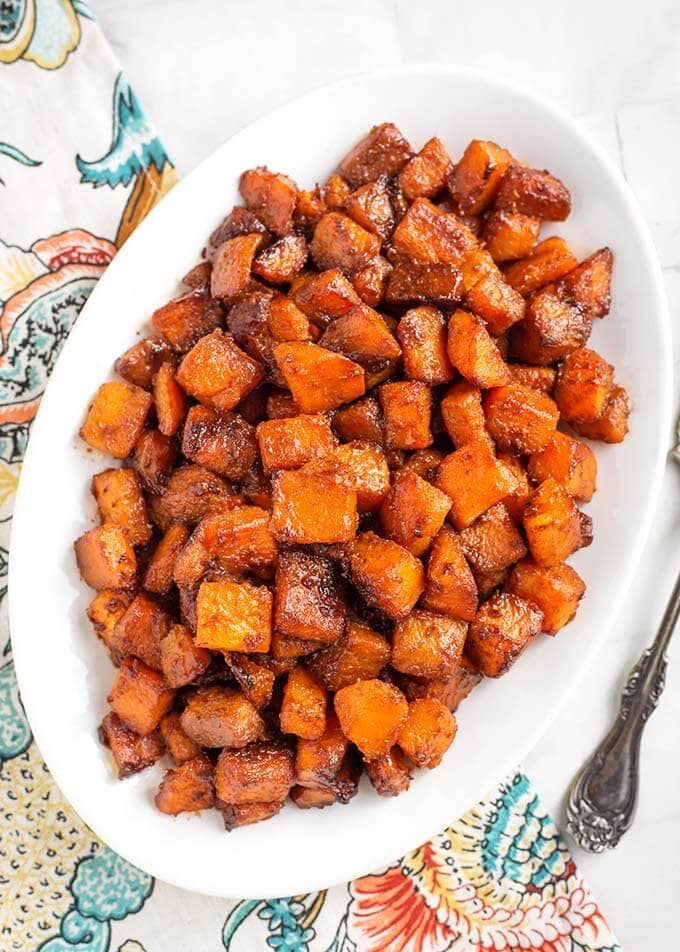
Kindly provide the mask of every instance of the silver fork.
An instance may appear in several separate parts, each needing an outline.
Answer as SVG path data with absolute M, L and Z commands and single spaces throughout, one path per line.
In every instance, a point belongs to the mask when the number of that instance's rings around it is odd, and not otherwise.
M 623 689 L 616 720 L 607 735 L 584 765 L 574 780 L 567 803 L 567 828 L 580 847 L 590 852 L 598 853 L 616 846 L 633 821 L 637 804 L 639 781 L 639 759 L 642 734 L 647 721 L 657 705 L 664 689 L 667 664 L 666 651 L 680 612 L 680 577 L 678 577 L 652 645 L 646 649 L 630 673 Z M 670 457 L 680 464 L 680 423 L 677 432 L 678 445 L 670 452 Z

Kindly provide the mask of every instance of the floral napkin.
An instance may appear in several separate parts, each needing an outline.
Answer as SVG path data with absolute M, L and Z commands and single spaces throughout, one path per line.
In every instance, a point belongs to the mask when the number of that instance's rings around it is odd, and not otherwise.
M 519 772 L 505 780 L 487 798 L 435 838 L 386 869 L 334 889 L 289 898 L 232 902 L 181 892 L 136 869 L 101 843 L 70 808 L 53 782 L 32 737 L 20 703 L 11 658 L 6 611 L 6 573 L 12 506 L 31 421 L 62 344 L 101 273 L 136 225 L 176 179 L 176 171 L 82 0 L 1 0 L 0 5 L 0 433 L 0 650 L 0 746 L 0 950 L 55 952 L 200 952 L 221 948 L 235 952 L 272 949 L 293 952 L 423 952 L 528 949 L 543 952 L 612 952 L 619 947 L 529 780 Z

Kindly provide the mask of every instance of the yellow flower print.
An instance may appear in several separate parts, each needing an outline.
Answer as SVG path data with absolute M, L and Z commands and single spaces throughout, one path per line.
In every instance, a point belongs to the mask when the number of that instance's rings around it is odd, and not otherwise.
M 74 51 L 80 42 L 81 34 L 80 17 L 91 18 L 85 0 L 6 0 L 0 7 L 0 63 L 12 63 L 20 59 L 25 59 L 44 69 L 53 70 L 62 66 L 70 53 Z

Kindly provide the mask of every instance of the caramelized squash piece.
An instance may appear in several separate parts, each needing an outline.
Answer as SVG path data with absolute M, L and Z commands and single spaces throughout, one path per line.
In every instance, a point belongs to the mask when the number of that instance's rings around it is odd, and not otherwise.
M 477 608 L 477 589 L 474 578 L 465 557 L 460 540 L 455 532 L 449 526 L 443 526 L 433 543 L 427 564 L 426 585 L 421 605 L 427 610 L 454 618 L 470 621 L 474 618 Z
M 345 178 L 338 174 L 333 174 L 327 180 L 322 190 L 323 197 L 328 209 L 343 209 L 346 202 L 351 192 L 351 187 Z
M 547 395 L 552 395 L 556 377 L 556 372 L 554 368 L 546 366 L 533 366 L 528 364 L 510 363 L 508 366 L 513 378 L 513 382 L 526 386 L 539 391 Z
M 399 469 L 397 473 L 404 473 L 409 472 L 414 473 L 429 482 L 434 480 L 438 467 L 445 455 L 438 450 L 430 448 L 430 449 L 417 450 L 410 455 Z
M 412 156 L 412 149 L 397 127 L 391 123 L 384 123 L 372 128 L 369 134 L 357 144 L 354 148 L 340 163 L 339 172 L 354 188 L 377 179 L 383 175 L 390 177 L 397 175 Z
M 336 460 L 330 459 L 311 462 L 296 470 L 275 472 L 272 481 L 272 504 L 271 529 L 275 537 L 281 542 L 302 544 L 347 542 L 354 538 L 358 526 L 357 497 L 349 470 Z
M 133 463 L 145 488 L 151 493 L 156 494 L 161 492 L 168 481 L 177 456 L 177 447 L 174 441 L 160 433 L 158 429 L 150 428 L 143 431 L 134 449 Z
M 306 665 L 319 679 L 329 691 L 336 691 L 359 680 L 368 680 L 377 677 L 390 660 L 390 647 L 386 638 L 361 623 L 351 620 L 347 622 L 344 635 L 334 644 L 322 650 L 306 661 Z
M 337 268 L 345 274 L 351 276 L 364 267 L 380 252 L 381 240 L 378 236 L 368 231 L 351 218 L 338 212 L 332 211 L 326 213 L 316 225 L 310 247 L 312 259 L 319 270 Z
M 516 213 L 499 210 L 492 212 L 486 220 L 482 229 L 482 237 L 489 252 L 497 263 L 524 258 L 532 252 L 537 242 L 541 223 L 540 219 L 520 213 Z
M 301 415 L 277 420 L 264 421 L 258 425 L 256 433 L 261 458 L 265 474 L 278 469 L 296 469 L 313 459 L 320 459 L 333 452 L 336 442 L 328 418 L 323 415 Z
M 452 675 L 460 662 L 468 627 L 463 621 L 429 611 L 416 609 L 406 618 L 396 623 L 393 634 L 391 664 L 397 671 L 418 677 L 443 680 Z
M 409 788 L 412 777 L 410 764 L 400 749 L 396 746 L 381 757 L 366 761 L 366 771 L 373 786 L 379 796 L 398 796 Z
M 191 349 L 200 338 L 208 334 L 220 326 L 223 320 L 223 313 L 219 302 L 213 299 L 206 292 L 191 292 L 169 302 L 154 312 L 151 319 L 154 326 L 178 353 L 184 353 Z
M 529 549 L 534 560 L 543 565 L 552 566 L 564 561 L 575 551 L 592 541 L 589 518 L 580 513 L 574 501 L 563 486 L 550 476 L 542 482 L 533 492 L 526 505 L 523 516 L 523 524 Z
M 437 766 L 454 740 L 457 729 L 456 718 L 441 701 L 431 698 L 423 698 L 412 701 L 409 705 L 407 719 L 400 732 L 398 739 L 398 744 L 407 756 L 416 766 L 431 769 Z
M 126 726 L 120 718 L 114 713 L 110 712 L 104 718 L 99 729 L 99 735 L 103 744 L 110 748 L 118 769 L 118 778 L 122 780 L 154 764 L 163 755 L 164 749 L 163 741 L 158 732 L 154 731 L 146 736 L 141 736 Z
M 207 516 L 199 524 L 188 543 L 181 552 L 175 564 L 174 579 L 180 587 L 190 587 L 197 584 L 209 570 L 219 570 L 232 575 L 238 575 L 250 571 L 256 572 L 268 569 L 275 563 L 277 556 L 277 545 L 269 529 L 269 512 L 256 506 L 239 506 L 225 512 Z
M 296 234 L 289 234 L 279 239 L 259 253 L 252 264 L 252 272 L 266 281 L 275 284 L 284 284 L 290 282 L 304 268 L 308 255 L 308 246 L 304 237 Z
M 390 331 L 383 317 L 367 305 L 361 304 L 331 322 L 319 341 L 320 346 L 343 354 L 351 360 L 363 367 L 367 374 L 377 375 L 392 369 L 402 352 L 397 341 Z M 373 382 L 367 382 L 368 387 Z
M 370 531 L 359 535 L 352 545 L 350 556 L 350 568 L 352 580 L 356 588 L 369 604 L 390 617 L 397 619 L 407 617 L 424 589 L 424 571 L 421 562 L 404 548 L 391 540 L 382 539 Z
M 380 517 L 381 525 L 386 537 L 398 543 L 414 555 L 419 556 L 424 554 L 443 525 L 451 505 L 451 501 L 447 495 L 413 472 L 404 472 L 396 479 L 380 509 Z
M 284 801 L 279 801 L 235 804 L 231 804 L 218 800 L 216 804 L 222 815 L 226 831 L 230 831 L 243 826 L 249 825 L 269 819 L 278 814 L 284 805 Z
M 470 382 L 481 388 L 499 387 L 509 382 L 511 375 L 496 345 L 481 319 L 468 311 L 459 309 L 449 318 L 447 348 L 449 359 L 454 368 Z
M 156 374 L 164 362 L 169 360 L 172 354 L 172 348 L 162 337 L 152 336 L 142 339 L 133 345 L 115 361 L 114 370 L 130 384 L 151 391 Z
M 300 809 L 321 808 L 331 805 L 338 801 L 335 795 L 332 791 L 307 787 L 297 785 L 292 787 L 290 794 L 291 801 Z
M 158 428 L 163 435 L 172 437 L 180 427 L 186 414 L 187 406 L 186 395 L 177 382 L 172 364 L 165 362 L 159 369 L 155 379 L 153 391 L 155 408 L 158 419 Z
M 513 165 L 504 176 L 496 197 L 495 206 L 498 210 L 524 214 L 551 221 L 565 221 L 571 210 L 571 197 L 569 191 L 559 179 L 547 172 L 522 166 Z
M 511 453 L 500 451 L 497 458 L 511 471 L 516 480 L 516 486 L 513 492 L 504 497 L 502 501 L 517 526 L 521 526 L 525 506 L 533 490 L 533 486 L 530 482 L 522 458 Z
M 465 297 L 465 307 L 482 318 L 489 332 L 496 336 L 505 333 L 509 328 L 523 319 L 526 309 L 525 302 L 521 295 L 506 282 L 500 272 L 495 268 L 490 270 L 472 284 Z
M 611 303 L 611 282 L 613 266 L 613 254 L 607 246 L 596 252 L 565 275 L 561 283 L 567 296 L 584 311 L 588 318 L 592 319 L 604 317 L 609 311 Z
M 192 290 L 206 291 L 210 285 L 210 278 L 212 270 L 212 261 L 205 260 L 200 262 L 187 272 L 181 279 L 181 283 Z
M 174 523 L 169 525 L 163 537 L 158 544 L 147 564 L 142 585 L 147 591 L 160 595 L 167 595 L 172 587 L 175 563 L 179 553 L 189 538 L 189 531 L 187 527 L 178 523 Z
M 271 701 L 274 687 L 275 677 L 274 671 L 245 654 L 239 653 L 230 653 L 224 656 L 230 670 L 247 699 L 259 710 L 269 705 Z
M 511 471 L 497 459 L 486 441 L 476 441 L 466 445 L 445 457 L 439 467 L 435 481 L 435 485 L 452 499 L 450 517 L 455 527 L 460 530 L 471 524 L 475 519 L 493 505 L 515 490 L 517 482 Z
M 275 630 L 272 634 L 271 648 L 270 650 L 272 658 L 277 662 L 284 662 L 286 671 L 293 669 L 298 660 L 316 652 L 324 645 L 320 642 L 289 636 Z
M 182 687 L 196 680 L 209 666 L 211 659 L 210 652 L 197 646 L 190 632 L 182 625 L 177 624 L 172 626 L 160 642 L 160 660 L 162 672 L 168 685 L 173 688 Z
M 113 711 L 129 729 L 142 736 L 147 736 L 156 730 L 163 716 L 172 706 L 174 695 L 158 672 L 150 668 L 137 658 L 127 658 L 122 661 L 107 699 Z
M 321 190 L 318 185 L 313 190 L 299 190 L 297 197 L 294 215 L 294 226 L 306 232 L 310 231 L 327 210 L 327 205 Z
M 330 560 L 306 551 L 287 550 L 280 553 L 276 574 L 274 606 L 274 624 L 277 631 L 288 636 L 309 641 L 333 643 L 341 636 L 345 625 L 345 608 L 336 569 Z
M 282 419 L 299 415 L 301 411 L 290 393 L 286 391 L 276 391 L 268 395 L 266 405 L 266 413 L 267 419 Z
M 422 303 L 443 307 L 452 307 L 461 300 L 463 292 L 460 270 L 450 264 L 440 262 L 420 263 L 416 261 L 408 260 L 395 264 L 388 281 L 386 291 L 386 303 L 398 306 L 410 306 Z
M 238 414 L 229 412 L 219 412 L 200 405 L 194 405 L 188 412 L 182 436 L 182 451 L 185 457 L 193 462 L 229 479 L 241 479 L 250 470 L 258 457 L 255 429 Z
M 381 407 L 377 399 L 373 396 L 368 396 L 337 410 L 333 416 L 333 426 L 340 439 L 347 442 L 358 440 L 368 441 L 380 444 L 384 444 L 384 424 Z
M 385 455 L 380 445 L 366 441 L 354 441 L 338 446 L 334 451 L 334 458 L 344 466 L 351 475 L 351 483 L 357 494 L 357 508 L 359 513 L 369 512 L 378 508 L 389 491 L 390 485 L 390 473 Z
M 467 257 L 477 246 L 475 235 L 455 216 L 441 211 L 426 198 L 416 198 L 395 229 L 392 236 L 392 244 L 396 252 L 408 259 L 422 263 L 434 263 L 438 262 L 459 267 Z
M 469 695 L 472 690 L 482 679 L 476 667 L 467 656 L 463 655 L 460 663 L 453 674 L 446 680 L 442 681 L 411 678 L 403 679 L 402 688 L 408 700 L 412 701 L 420 697 L 433 698 L 442 702 L 452 713 L 456 711 L 462 701 Z
M 114 628 L 111 639 L 111 647 L 120 656 L 133 655 L 155 670 L 161 670 L 161 643 L 172 626 L 172 617 L 152 599 L 140 592 L 132 601 Z
M 126 589 L 134 587 L 137 573 L 137 562 L 133 548 L 125 532 L 117 525 L 106 523 L 87 532 L 78 538 L 74 544 L 76 559 L 79 571 L 84 582 L 95 590 L 114 589 Z
M 223 750 L 218 759 L 215 774 L 215 786 L 217 797 L 224 802 L 231 804 L 260 804 L 284 801 L 294 783 L 294 757 L 290 750 L 281 744 L 265 742 L 252 744 L 240 750 Z
M 290 342 L 277 345 L 274 351 L 276 363 L 286 382 L 296 403 L 304 413 L 324 413 L 364 395 L 365 390 L 364 370 L 360 365 L 344 356 L 310 342 Z
M 397 183 L 407 200 L 411 201 L 418 197 L 422 196 L 430 198 L 443 190 L 452 167 L 451 159 L 445 147 L 439 138 L 433 137 L 427 141 L 420 151 L 407 162 L 397 177 Z
M 556 235 L 539 243 L 530 254 L 508 266 L 504 272 L 505 280 L 516 290 L 525 296 L 545 286 L 562 278 L 577 265 L 577 260 L 564 240 Z
M 572 427 L 580 435 L 592 440 L 598 440 L 608 443 L 622 443 L 628 431 L 628 420 L 630 408 L 627 392 L 623 387 L 615 385 L 612 389 L 607 403 L 599 419 L 588 423 L 573 423 Z
M 542 450 L 531 455 L 528 462 L 528 472 L 532 479 L 541 482 L 551 477 L 561 484 L 574 499 L 586 502 L 590 501 L 596 489 L 597 463 L 595 456 L 590 447 L 581 441 L 558 431 L 553 436 L 549 442 Z
M 569 423 L 590 423 L 600 418 L 604 412 L 613 386 L 614 368 L 593 350 L 583 347 L 573 352 L 566 357 L 558 370 L 555 387 L 555 400 L 562 418 Z
M 136 473 L 133 469 L 122 468 L 107 470 L 95 475 L 92 481 L 92 491 L 97 503 L 101 522 L 119 525 L 133 546 L 145 545 L 151 540 L 152 526 L 148 516 L 146 504 Z
M 394 213 L 388 188 L 388 179 L 382 176 L 374 181 L 359 187 L 349 195 L 344 203 L 344 209 L 347 214 L 364 229 L 376 235 L 383 241 L 389 236 L 394 224 Z
M 306 787 L 331 791 L 336 795 L 339 793 L 339 774 L 349 746 L 347 739 L 343 733 L 336 715 L 330 708 L 327 713 L 325 729 L 322 735 L 315 739 L 298 739 L 295 761 L 295 773 L 298 784 Z
M 389 280 L 392 269 L 391 263 L 381 256 L 377 256 L 353 276 L 352 284 L 361 301 L 371 307 L 375 308 L 382 304 L 385 299 Z
M 379 390 L 379 397 L 383 413 L 386 446 L 393 449 L 415 450 L 429 447 L 433 441 L 430 425 L 432 396 L 430 388 L 426 384 L 419 381 L 401 381 L 383 384 Z
M 141 433 L 152 402 L 151 395 L 141 388 L 118 381 L 109 381 L 100 387 L 90 407 L 85 421 L 80 431 L 80 435 L 84 441 L 94 448 L 120 459 L 130 455 Z
M 231 508 L 239 501 L 227 482 L 218 475 L 199 465 L 184 465 L 174 470 L 160 496 L 154 500 L 153 513 L 156 522 L 164 529 L 174 522 L 184 525 L 193 525 L 209 514 Z
M 215 254 L 211 275 L 210 290 L 212 297 L 226 304 L 232 303 L 247 287 L 251 278 L 251 270 L 254 258 L 263 243 L 263 237 L 258 234 L 249 234 L 231 238 L 220 245 Z
M 453 168 L 448 178 L 448 188 L 455 205 L 463 215 L 479 215 L 493 202 L 506 172 L 513 160 L 512 155 L 492 141 L 472 140 L 458 162 Z
M 211 761 L 203 753 L 166 772 L 154 800 L 157 810 L 173 816 L 183 812 L 196 812 L 211 808 L 215 801 L 213 777 L 214 770 Z
M 266 653 L 270 647 L 273 597 L 268 588 L 254 585 L 248 581 L 240 582 L 226 579 L 219 581 L 203 581 L 198 592 L 196 642 L 198 646 L 217 651 L 232 651 Z
M 554 635 L 574 617 L 586 587 L 584 582 L 575 570 L 564 562 L 548 567 L 527 559 L 515 564 L 507 583 L 506 590 L 536 605 L 543 612 L 543 631 L 547 634 Z
M 466 558 L 475 573 L 490 573 L 499 572 L 523 558 L 527 551 L 523 540 L 506 506 L 499 502 L 484 513 L 468 527 L 460 532 L 460 541 Z
M 483 603 L 469 628 L 466 644 L 466 651 L 485 677 L 498 677 L 507 671 L 534 636 L 541 632 L 543 621 L 542 613 L 534 604 L 516 595 L 507 593 L 496 593 Z
M 346 313 L 361 302 L 359 297 L 353 286 L 338 267 L 307 276 L 299 285 L 291 289 L 291 295 L 297 307 L 311 320 L 324 328 L 329 321 Z
M 252 390 L 260 384 L 264 377 L 263 367 L 235 345 L 232 335 L 217 329 L 210 334 L 200 339 L 184 357 L 177 371 L 177 380 L 186 392 L 201 402 L 217 410 L 226 411 L 232 410 Z
M 190 694 L 180 718 L 181 727 L 189 737 L 202 747 L 211 748 L 242 748 L 262 738 L 265 733 L 264 721 L 257 710 L 241 691 L 219 685 L 207 685 L 198 688 Z
M 490 439 L 486 431 L 486 426 L 484 414 L 482 407 L 482 397 L 480 388 L 465 380 L 460 380 L 453 384 L 442 398 L 439 407 L 444 425 L 455 447 L 459 448 L 473 442 L 482 440 L 492 446 Z
M 280 710 L 280 725 L 282 733 L 290 733 L 309 740 L 319 739 L 324 733 L 326 722 L 327 691 L 309 670 L 299 665 L 288 674 Z
M 522 361 L 541 365 L 553 363 L 584 345 L 590 336 L 592 322 L 583 309 L 568 299 L 559 283 L 542 287 L 529 301 L 525 317 L 511 329 L 510 348 L 512 356 Z
M 111 650 L 112 635 L 116 624 L 124 614 L 133 597 L 131 593 L 105 589 L 99 592 L 90 603 L 87 610 L 87 614 L 95 632 L 107 648 Z
M 297 202 L 298 190 L 294 182 L 287 176 L 271 172 L 263 166 L 242 173 L 239 185 L 239 189 L 248 209 L 254 213 L 273 234 L 280 236 L 287 234 L 291 230 L 293 216 Z
M 179 711 L 171 711 L 162 718 L 159 729 L 167 750 L 175 764 L 179 765 L 201 753 L 200 746 L 188 736 L 181 727 Z
M 386 755 L 395 743 L 408 714 L 408 703 L 396 686 L 374 679 L 357 682 L 343 688 L 334 695 L 334 706 L 343 734 L 358 747 L 368 761 Z
M 267 229 L 261 220 L 250 210 L 242 206 L 236 205 L 209 237 L 208 252 L 212 252 L 226 241 L 239 235 L 258 234 L 268 237 Z
M 401 319 L 398 326 L 397 334 L 402 350 L 405 375 L 411 380 L 421 381 L 432 387 L 449 382 L 453 376 L 453 371 L 447 350 L 447 329 L 445 320 L 438 308 L 427 306 L 410 309 Z
M 527 454 L 537 452 L 544 448 L 554 435 L 559 417 L 559 412 L 554 400 L 535 389 L 516 383 L 492 389 L 482 398 L 487 428 L 490 435 L 499 449 Z

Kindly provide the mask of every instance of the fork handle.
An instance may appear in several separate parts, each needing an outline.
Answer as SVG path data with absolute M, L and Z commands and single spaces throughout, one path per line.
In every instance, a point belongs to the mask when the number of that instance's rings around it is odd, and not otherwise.
M 579 845 L 590 852 L 597 853 L 615 847 L 631 825 L 635 814 L 639 784 L 639 754 L 644 727 L 657 705 L 664 689 L 667 664 L 666 650 L 680 611 L 680 576 L 676 582 L 655 640 L 632 669 L 622 692 L 618 714 L 613 726 L 576 777 L 570 792 L 567 805 L 567 828 Z

